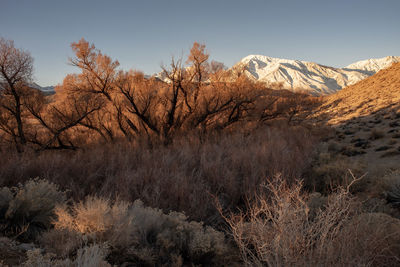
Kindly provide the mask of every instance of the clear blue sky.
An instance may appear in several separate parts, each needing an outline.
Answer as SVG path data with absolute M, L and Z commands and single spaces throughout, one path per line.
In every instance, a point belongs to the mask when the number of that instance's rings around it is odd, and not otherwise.
M 123 1 L 111 0 L 107 1 L 7 0 L 0 0 L 0 36 L 15 41 L 16 46 L 30 51 L 35 60 L 35 79 L 41 86 L 60 84 L 67 73 L 77 72 L 66 63 L 72 54 L 70 43 L 83 37 L 94 44 L 104 53 L 119 61 L 124 69 L 138 69 L 150 74 L 160 71 L 160 63 L 168 64 L 172 55 L 178 57 L 186 54 L 194 41 L 205 43 L 212 59 L 220 61 L 230 66 L 249 54 L 260 54 L 268 56 L 312 61 L 326 65 L 341 67 L 359 60 L 390 55 L 400 55 L 400 0 L 335 0 L 249 1 L 196 0 Z

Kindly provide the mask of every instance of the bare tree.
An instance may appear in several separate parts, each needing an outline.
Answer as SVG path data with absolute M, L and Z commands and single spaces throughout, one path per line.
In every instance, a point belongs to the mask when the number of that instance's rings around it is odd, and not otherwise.
M 86 40 L 82 39 L 79 41 L 70 45 L 75 53 L 75 57 L 70 59 L 71 64 L 81 69 L 81 73 L 77 74 L 69 75 L 65 78 L 62 85 L 57 93 L 58 97 L 61 102 L 63 97 L 68 98 L 74 97 L 78 99 L 84 97 L 89 98 L 104 99 L 100 102 L 104 105 L 78 122 L 80 126 L 86 127 L 89 131 L 93 131 L 97 133 L 106 141 L 113 140 L 116 135 L 116 130 L 118 126 L 114 124 L 114 118 L 118 114 L 118 107 L 115 107 L 114 95 L 115 89 L 115 80 L 117 76 L 117 69 L 119 65 L 118 61 L 114 61 L 109 57 L 101 53 L 94 45 L 90 45 Z
M 31 80 L 33 71 L 33 59 L 29 53 L 29 52 L 16 48 L 13 41 L 0 38 L 0 103 L 1 113 L 0 128 L 5 132 L 12 137 L 14 143 L 18 151 L 22 153 L 23 147 L 27 142 L 24 130 L 23 109 L 24 95 L 30 90 L 27 87 L 28 82 Z
M 92 114 L 101 109 L 102 105 L 101 101 L 98 96 L 94 97 L 80 96 L 81 97 L 72 96 L 63 99 L 62 103 L 55 103 L 47 104 L 43 95 L 39 92 L 35 92 L 28 100 L 26 103 L 26 107 L 32 116 L 38 123 L 32 128 L 29 142 L 39 147 L 38 150 L 61 149 L 71 149 L 75 150 L 78 146 L 74 140 L 77 136 L 71 130 L 78 128 L 81 122 L 88 118 Z
M 71 45 L 77 57 L 69 60 L 73 65 L 82 69 L 80 74 L 69 75 L 65 78 L 58 94 L 70 97 L 75 96 L 99 97 L 104 100 L 101 107 L 80 121 L 79 125 L 99 134 L 105 141 L 112 140 L 117 136 L 124 136 L 131 140 L 136 137 L 147 136 L 151 141 L 153 137 L 169 145 L 175 136 L 195 130 L 204 133 L 211 130 L 224 129 L 239 122 L 262 121 L 276 118 L 280 116 L 288 116 L 290 121 L 299 112 L 297 102 L 290 105 L 286 102 L 279 101 L 279 96 L 271 93 L 264 84 L 252 81 L 245 74 L 246 69 L 243 65 L 227 70 L 222 63 L 214 62 L 208 63 L 209 57 L 204 45 L 195 42 L 191 49 L 185 65 L 179 60 L 172 59 L 169 68 L 163 67 L 163 73 L 168 82 L 164 82 L 151 78 L 146 78 L 141 72 L 117 70 L 118 62 L 103 54 L 83 39 Z

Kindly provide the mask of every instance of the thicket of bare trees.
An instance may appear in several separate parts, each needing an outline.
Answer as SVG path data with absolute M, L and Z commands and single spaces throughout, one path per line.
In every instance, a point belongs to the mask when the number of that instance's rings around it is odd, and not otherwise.
M 1 113 L 0 128 L 3 142 L 13 144 L 20 153 L 27 144 L 37 150 L 54 149 L 74 149 L 87 143 L 100 141 L 111 142 L 121 139 L 132 141 L 145 138 L 150 143 L 159 142 L 170 144 L 175 137 L 192 132 L 203 135 L 213 131 L 229 128 L 239 123 L 255 124 L 285 116 L 289 122 L 308 114 L 310 105 L 314 105 L 317 101 L 308 96 L 294 93 L 270 90 L 263 84 L 251 81 L 244 73 L 245 69 L 238 67 L 226 70 L 221 62 L 210 62 L 204 45 L 195 42 L 185 64 L 180 60 L 173 59 L 169 67 L 163 67 L 164 82 L 155 77 L 147 78 L 141 72 L 120 70 L 118 62 L 103 54 L 91 44 L 83 39 L 71 45 L 75 55 L 69 62 L 80 69 L 80 73 L 67 75 L 61 85 L 56 88 L 56 94 L 52 100 L 28 86 L 32 76 L 33 60 L 29 53 L 14 47 L 13 42 L 1 39 L 0 54 L 1 85 L 0 102 Z

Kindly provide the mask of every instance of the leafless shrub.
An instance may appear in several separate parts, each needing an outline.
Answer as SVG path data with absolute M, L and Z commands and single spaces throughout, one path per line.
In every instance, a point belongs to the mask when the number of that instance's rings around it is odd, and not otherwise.
M 227 221 L 230 226 L 234 238 L 241 251 L 243 261 L 249 266 L 339 266 L 348 265 L 357 266 L 392 265 L 400 261 L 396 256 L 398 252 L 398 241 L 400 237 L 400 221 L 387 215 L 361 214 L 360 204 L 350 194 L 348 190 L 339 189 L 329 196 L 325 204 L 310 217 L 310 207 L 307 203 L 307 195 L 301 193 L 302 186 L 301 181 L 290 186 L 278 176 L 267 185 L 269 197 L 258 197 L 254 204 L 252 202 L 248 213 L 228 216 Z M 373 231 L 378 225 L 380 221 L 391 227 L 381 231 Z
M 27 260 L 20 266 L 33 267 L 73 267 L 77 266 L 98 267 L 111 267 L 111 265 L 104 260 L 107 255 L 107 251 L 102 247 L 95 244 L 90 246 L 86 246 L 78 250 L 75 260 L 68 259 L 54 259 L 55 255 L 47 253 L 43 255 L 39 249 L 27 251 Z
M 363 163 L 359 161 L 349 159 L 339 155 L 335 155 L 328 152 L 320 151 L 313 160 L 312 167 L 308 170 L 304 176 L 304 182 L 306 187 L 313 191 L 324 192 L 329 192 L 340 186 L 347 187 L 352 180 L 352 176 L 349 170 L 353 172 L 355 176 L 360 176 L 364 174 L 365 167 Z M 362 182 L 363 183 L 358 183 L 352 188 L 353 192 L 357 191 L 361 191 L 365 189 L 366 183 Z
M 95 245 L 87 246 L 83 247 L 83 248 L 78 250 L 77 256 L 74 263 L 75 266 L 100 267 L 111 267 L 111 265 L 105 261 L 105 257 L 106 257 L 108 253 L 106 249 L 98 245 L 94 244 Z
M 294 126 L 287 128 L 280 128 L 272 127 L 261 127 L 256 130 L 209 136 L 202 139 L 195 135 L 188 135 L 176 139 L 169 147 L 159 146 L 151 148 L 143 145 L 134 146 L 128 143 L 94 146 L 76 152 L 62 151 L 49 151 L 38 154 L 25 153 L 19 156 L 14 153 L 4 153 L 0 158 L 0 182 L 11 186 L 18 182 L 24 182 L 29 177 L 38 176 L 60 185 L 64 189 L 68 189 L 70 195 L 74 200 L 79 201 L 92 194 L 130 201 L 141 199 L 148 206 L 160 208 L 166 212 L 171 210 L 182 211 L 192 220 L 203 221 L 214 226 L 223 222 L 214 205 L 213 196 L 218 197 L 226 209 L 244 208 L 243 199 L 250 196 L 259 189 L 259 185 L 265 181 L 265 177 L 281 171 L 289 180 L 301 176 L 309 166 L 312 153 L 319 139 L 305 128 Z
M 400 260 L 398 256 L 400 252 L 400 247 L 399 243 L 400 237 L 400 220 L 383 213 L 362 213 L 352 218 L 340 233 L 335 243 L 332 254 L 340 256 L 342 262 L 350 265 L 367 266 L 395 266 L 399 264 Z

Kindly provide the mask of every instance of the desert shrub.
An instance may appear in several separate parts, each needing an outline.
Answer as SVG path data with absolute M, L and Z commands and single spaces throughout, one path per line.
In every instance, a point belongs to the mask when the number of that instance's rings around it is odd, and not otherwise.
M 334 251 L 341 257 L 341 261 L 346 264 L 356 266 L 395 266 L 400 264 L 400 260 L 398 256 L 400 252 L 400 220 L 383 213 L 362 213 L 352 218 L 343 228 L 334 244 Z
M 70 257 L 80 248 L 84 245 L 86 241 L 81 234 L 73 230 L 65 229 L 52 229 L 43 233 L 38 240 L 42 247 L 46 248 L 46 252 L 51 253 L 58 256 L 56 258 L 65 258 Z
M 316 192 L 314 192 L 310 194 L 309 195 L 306 203 L 309 210 L 308 216 L 309 214 L 310 218 L 315 218 L 319 211 L 325 207 L 327 203 L 328 199 L 328 197 L 321 194 L 322 193 Z
M 393 149 L 395 148 L 388 150 L 382 154 L 381 155 L 380 157 L 383 158 L 388 157 L 392 157 L 400 155 L 400 149 Z
M 54 209 L 57 204 L 65 203 L 66 198 L 64 192 L 60 191 L 56 185 L 45 180 L 35 179 L 27 181 L 25 184 L 20 184 L 16 187 L 10 189 L 4 186 L 0 191 L 0 215 L 1 229 L 4 235 L 17 237 L 20 239 L 30 240 L 35 237 L 42 231 L 48 229 L 52 226 L 52 221 L 54 218 Z
M 41 251 L 38 249 L 27 251 L 27 260 L 20 266 L 25 267 L 78 267 L 82 266 L 87 267 L 107 267 L 112 266 L 104 260 L 107 255 L 107 251 L 102 247 L 96 244 L 90 246 L 86 246 L 78 250 L 75 260 L 67 259 L 54 259 L 55 255 L 48 253 L 42 255 Z
M 376 128 L 372 129 L 370 136 L 371 141 L 372 140 L 376 140 L 381 138 L 385 136 L 385 134 L 382 130 L 374 129 Z
M 342 148 L 340 144 L 338 142 L 334 141 L 330 141 L 328 144 L 328 152 L 335 153 L 339 152 Z
M 235 256 L 230 254 L 236 252 L 227 243 L 224 233 L 215 230 L 211 227 L 202 225 L 201 223 L 193 222 L 187 223 L 187 217 L 180 213 L 173 212 L 169 214 L 169 217 L 165 223 L 165 229 L 158 234 L 156 244 L 160 249 L 160 254 L 164 257 L 170 257 L 167 255 L 175 255 L 183 260 L 183 262 L 193 262 L 197 264 L 208 265 L 219 265 L 228 264 Z
M 74 263 L 75 266 L 100 267 L 105 267 L 112 266 L 109 264 L 104 260 L 108 253 L 106 249 L 98 245 L 94 244 L 95 245 L 87 246 L 83 247 L 83 248 L 78 250 L 77 256 Z
M 365 167 L 363 163 L 359 161 L 349 159 L 339 155 L 333 155 L 328 152 L 320 151 L 315 157 L 313 161 L 312 166 L 304 175 L 304 183 L 306 188 L 315 191 L 326 193 L 339 186 L 347 187 L 347 186 L 353 179 L 351 172 L 355 177 L 359 177 L 364 174 Z M 366 186 L 365 180 L 356 184 L 352 188 L 352 190 L 357 191 L 365 190 Z
M 383 189 L 385 193 L 388 200 L 392 202 L 399 203 L 400 203 L 400 170 L 394 170 L 396 171 L 392 171 L 384 176 L 383 179 Z
M 398 220 L 386 215 L 362 214 L 360 204 L 348 191 L 340 188 L 316 205 L 317 209 L 312 211 L 308 201 L 310 198 L 302 192 L 302 186 L 301 182 L 289 185 L 279 176 L 267 185 L 268 195 L 259 197 L 252 205 L 248 213 L 230 215 L 227 220 L 235 240 L 241 252 L 243 261 L 249 266 L 343 266 L 394 265 L 399 264 L 399 259 L 395 257 L 398 250 L 400 225 Z M 390 226 L 386 229 L 377 231 L 372 229 L 380 228 L 379 223 Z
M 397 142 L 397 140 L 392 138 L 392 139 L 389 140 L 388 145 L 395 145 Z
M 0 237 L 0 266 L 6 266 L 4 267 L 11 266 L 18 266 L 26 260 L 26 255 L 25 251 L 20 248 L 17 241 L 6 237 Z
M 244 208 L 244 199 L 251 197 L 267 177 L 279 172 L 289 179 L 300 177 L 310 165 L 312 153 L 319 139 L 308 130 L 302 127 L 285 127 L 279 128 L 275 126 L 263 127 L 250 131 L 245 130 L 229 133 L 211 135 L 206 138 L 190 135 L 175 139 L 168 147 L 160 146 L 152 147 L 122 143 L 89 147 L 75 152 L 57 151 L 48 151 L 38 154 L 25 153 L 21 155 L 3 153 L 0 157 L 0 184 L 13 186 L 18 182 L 23 182 L 29 177 L 41 177 L 59 185 L 63 188 L 69 190 L 69 196 L 78 201 L 92 194 L 113 198 L 118 197 L 123 200 L 132 202 L 140 198 L 146 206 L 161 208 L 165 212 L 171 210 L 183 212 L 191 219 L 215 226 L 224 223 L 214 205 L 214 196 L 218 198 L 226 209 Z
M 62 206 L 57 207 L 55 211 L 57 218 L 54 222 L 55 229 L 63 231 L 67 237 L 72 237 L 76 234 L 85 235 L 85 239 L 91 241 L 95 241 L 99 243 L 108 242 L 112 247 L 121 248 L 128 246 L 131 242 L 132 214 L 128 211 L 129 203 L 118 201 L 112 202 L 104 198 L 89 197 L 84 201 L 74 203 L 72 207 Z
M 79 234 L 83 243 L 106 243 L 110 249 L 108 260 L 113 263 L 120 264 L 127 262 L 135 264 L 155 265 L 166 264 L 182 264 L 186 263 L 211 265 L 223 265 L 233 261 L 235 256 L 234 250 L 223 233 L 197 222 L 189 222 L 184 214 L 176 212 L 165 214 L 160 210 L 143 206 L 142 201 L 136 201 L 132 204 L 118 201 L 112 202 L 103 198 L 89 197 L 84 201 L 75 204 L 70 208 L 62 205 L 55 210 L 58 218 L 54 223 L 54 229 L 52 235 L 46 235 L 42 244 L 47 250 L 57 252 L 48 247 L 55 242 L 49 239 L 58 237 L 54 232 L 63 231 L 68 240 L 68 233 L 73 239 Z M 67 251 L 70 255 L 74 254 L 69 244 L 76 244 L 75 240 L 69 241 L 64 239 L 65 249 L 59 244 L 58 251 Z
M 341 153 L 346 156 L 351 157 L 364 154 L 367 152 L 361 149 L 357 148 L 356 148 L 352 146 L 346 146 L 342 148 Z

